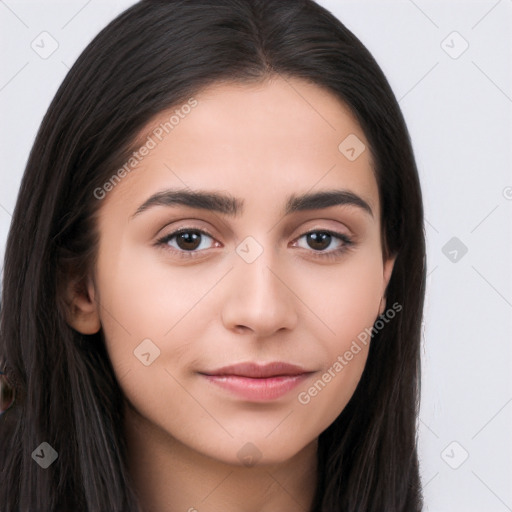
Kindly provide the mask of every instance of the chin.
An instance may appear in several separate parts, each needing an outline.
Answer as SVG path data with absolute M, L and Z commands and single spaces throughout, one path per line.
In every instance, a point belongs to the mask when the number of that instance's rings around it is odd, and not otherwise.
M 282 439 L 277 438 L 272 441 L 264 438 L 260 439 L 255 435 L 250 442 L 248 435 L 244 440 L 237 439 L 229 441 L 229 445 L 217 446 L 211 450 L 205 451 L 202 453 L 218 461 L 232 466 L 245 467 L 261 467 L 278 465 L 286 462 L 298 455 L 301 451 L 313 445 L 309 443 L 305 446 L 298 442 L 296 443 L 283 445 Z M 314 448 L 316 451 L 316 444 Z

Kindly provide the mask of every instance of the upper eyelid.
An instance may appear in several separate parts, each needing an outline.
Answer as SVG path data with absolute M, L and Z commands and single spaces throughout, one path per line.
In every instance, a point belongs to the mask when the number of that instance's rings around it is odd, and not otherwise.
M 301 224 L 312 222 L 316 224 L 320 222 L 335 222 L 343 225 L 347 232 L 348 233 L 341 233 L 342 228 L 332 228 L 315 225 L 304 230 L 298 236 L 314 231 L 329 231 L 335 234 L 338 232 L 346 236 L 352 237 L 356 236 L 355 232 L 344 222 L 334 219 L 327 219 L 317 218 L 319 219 L 301 221 Z M 171 225 L 181 222 L 185 223 L 174 229 L 168 235 L 184 230 L 194 230 L 203 232 L 208 235 L 216 238 L 218 236 L 211 233 L 219 230 L 215 228 L 213 229 L 190 225 L 186 225 L 187 222 L 195 222 L 204 223 L 202 219 L 189 218 L 191 219 L 171 222 L 158 231 L 161 232 Z M 291 233 L 296 232 L 298 228 L 285 228 L 283 231 L 287 238 Z M 229 234 L 233 235 L 234 233 L 232 229 L 228 227 Z M 226 227 L 223 222 L 222 228 Z M 209 225 L 210 221 L 205 223 Z
M 193 231 L 198 232 L 202 234 L 216 239 L 216 236 L 211 233 L 207 230 L 203 228 L 193 227 L 180 227 L 182 228 L 177 228 L 164 235 L 158 237 L 160 241 L 161 240 L 164 239 L 171 238 L 181 233 L 186 232 L 191 232 Z

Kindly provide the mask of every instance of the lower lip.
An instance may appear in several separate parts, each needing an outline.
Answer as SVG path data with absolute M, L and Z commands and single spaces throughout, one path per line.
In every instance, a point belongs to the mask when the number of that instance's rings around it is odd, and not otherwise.
M 304 381 L 310 375 L 306 373 L 300 375 L 272 377 L 266 378 L 251 378 L 231 375 L 227 376 L 204 375 L 209 381 L 220 387 L 251 401 L 268 401 L 275 400 L 285 395 Z

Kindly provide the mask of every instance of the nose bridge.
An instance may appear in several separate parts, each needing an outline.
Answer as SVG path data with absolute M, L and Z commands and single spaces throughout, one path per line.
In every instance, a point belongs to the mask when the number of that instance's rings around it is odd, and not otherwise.
M 282 264 L 278 261 L 276 248 L 270 245 L 270 237 L 266 237 L 264 241 L 258 241 L 253 237 L 247 237 L 237 246 L 234 261 L 234 267 L 231 276 L 231 284 L 223 308 L 223 320 L 227 328 L 242 327 L 247 327 L 259 335 L 268 335 L 282 328 L 292 328 L 297 320 L 293 296 L 282 281 L 287 281 L 285 276 L 276 277 L 281 273 Z
M 277 251 L 270 245 L 268 237 L 264 246 L 252 237 L 247 237 L 244 241 L 239 244 L 236 250 L 238 258 L 235 261 L 235 271 L 236 277 L 240 282 L 240 296 L 252 304 L 252 307 L 259 309 L 267 309 L 278 296 L 283 294 L 283 290 L 278 289 L 281 284 L 276 278 L 271 269 L 275 272 L 279 267 L 276 256 Z

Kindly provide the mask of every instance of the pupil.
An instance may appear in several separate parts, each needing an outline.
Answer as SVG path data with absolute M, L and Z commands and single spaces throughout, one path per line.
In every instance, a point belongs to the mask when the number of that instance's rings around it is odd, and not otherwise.
M 328 233 L 319 232 L 321 233 L 312 233 L 308 234 L 308 242 L 312 249 L 321 250 L 326 249 L 329 245 L 331 241 L 332 236 Z

